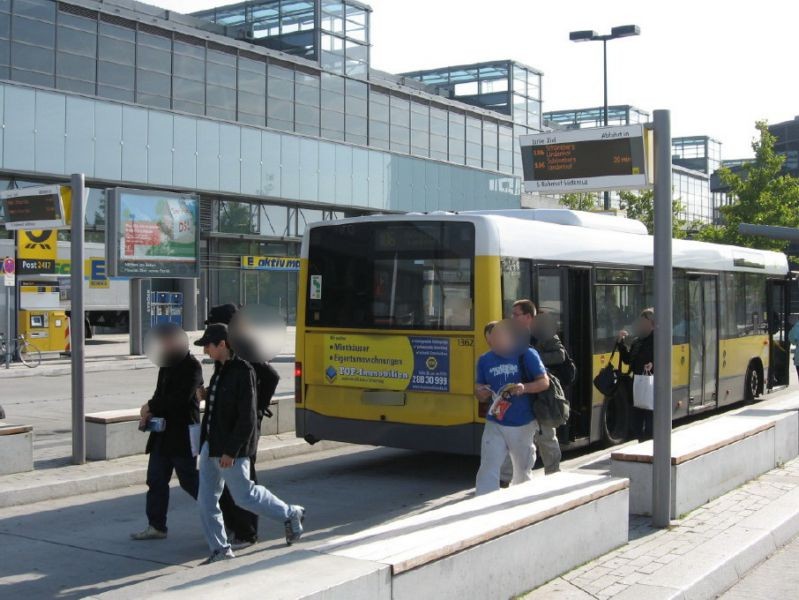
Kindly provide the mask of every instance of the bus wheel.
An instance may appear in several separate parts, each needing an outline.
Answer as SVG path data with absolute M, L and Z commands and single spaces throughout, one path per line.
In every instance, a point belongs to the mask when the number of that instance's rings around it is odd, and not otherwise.
M 748 367 L 745 378 L 745 382 L 744 399 L 747 401 L 754 401 L 761 393 L 762 387 L 762 371 L 756 361 L 751 361 Z
M 609 445 L 615 445 L 624 442 L 628 437 L 629 429 L 630 403 L 624 388 L 621 385 L 618 390 L 611 396 L 605 397 L 602 414 L 602 430 L 604 441 Z

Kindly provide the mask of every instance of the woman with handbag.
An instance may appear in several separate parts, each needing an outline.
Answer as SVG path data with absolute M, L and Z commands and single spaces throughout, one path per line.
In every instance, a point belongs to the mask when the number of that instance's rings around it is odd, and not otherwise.
M 653 428 L 653 401 L 654 349 L 653 343 L 654 321 L 654 312 L 653 308 L 647 308 L 640 313 L 633 326 L 633 338 L 628 348 L 628 340 L 631 336 L 624 329 L 618 333 L 617 345 L 621 361 L 629 365 L 633 376 L 633 397 L 634 403 L 632 417 L 632 436 L 641 440 L 647 440 L 652 438 Z

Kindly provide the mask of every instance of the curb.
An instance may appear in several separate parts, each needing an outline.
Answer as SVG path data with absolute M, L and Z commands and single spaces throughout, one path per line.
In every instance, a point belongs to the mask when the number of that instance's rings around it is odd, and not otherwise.
M 87 474 L 84 466 L 72 466 L 57 468 L 58 480 L 54 481 L 50 478 L 46 478 L 39 485 L 9 489 L 0 493 L 0 509 L 27 504 L 117 489 L 146 483 L 147 464 L 142 460 L 142 464 L 136 464 L 112 473 L 93 475 Z M 350 445 L 339 442 L 322 441 L 312 446 L 300 438 L 293 438 L 277 445 L 259 449 L 257 456 L 257 463 L 262 464 L 267 461 L 283 459 L 331 450 Z M 47 470 L 28 472 L 32 476 L 46 474 Z M 125 461 L 134 458 L 141 459 L 144 454 L 115 460 Z M 110 461 L 97 461 L 97 464 Z

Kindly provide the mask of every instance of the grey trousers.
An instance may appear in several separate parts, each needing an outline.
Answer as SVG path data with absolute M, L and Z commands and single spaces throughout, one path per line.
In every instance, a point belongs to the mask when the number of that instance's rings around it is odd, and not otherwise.
M 562 455 L 558 439 L 556 433 L 556 428 L 552 427 L 546 427 L 538 425 L 535 432 L 531 453 L 534 457 L 537 450 L 541 457 L 544 467 L 545 474 L 551 474 L 560 471 L 560 463 Z M 504 482 L 510 482 L 513 477 L 513 470 L 511 462 L 508 457 L 504 462 L 501 469 L 501 480 Z

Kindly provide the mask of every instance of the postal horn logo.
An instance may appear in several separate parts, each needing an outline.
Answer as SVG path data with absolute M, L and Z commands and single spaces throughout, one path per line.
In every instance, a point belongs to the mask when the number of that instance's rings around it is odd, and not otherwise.
M 326 370 L 325 371 L 325 375 L 328 382 L 328 383 L 332 383 L 335 381 L 337 374 L 336 369 L 332 366 L 328 366 Z
M 50 239 L 52 236 L 52 231 L 48 230 L 41 231 L 25 231 L 24 233 L 27 240 L 24 245 L 24 248 L 33 250 L 34 249 L 39 248 L 43 250 L 48 250 L 52 249 Z
M 436 369 L 438 365 L 438 362 L 436 358 L 432 356 L 431 356 L 427 358 L 425 363 L 427 368 L 431 371 L 437 370 Z

